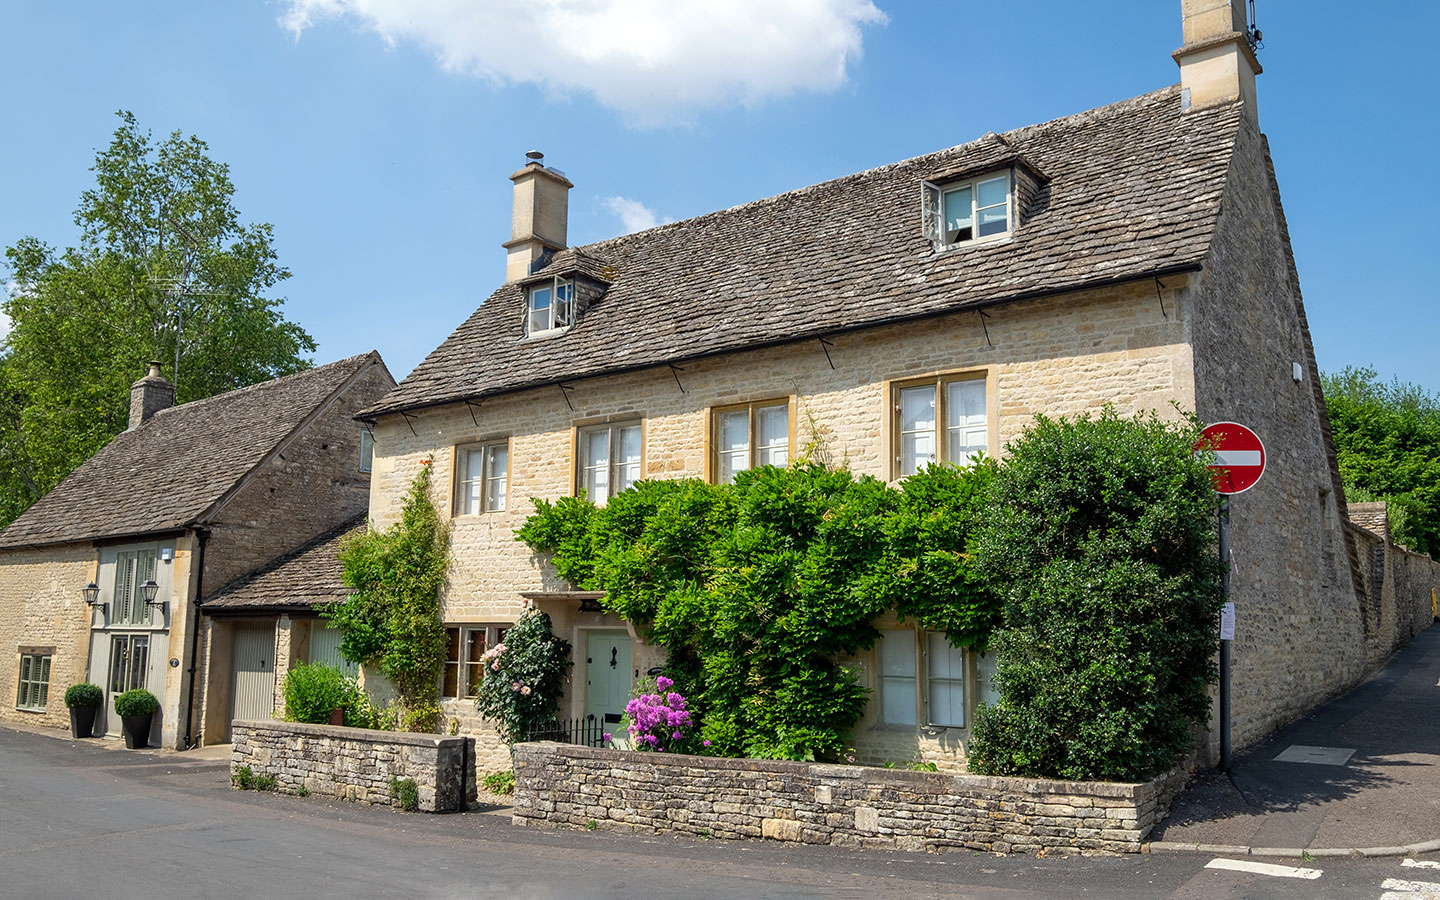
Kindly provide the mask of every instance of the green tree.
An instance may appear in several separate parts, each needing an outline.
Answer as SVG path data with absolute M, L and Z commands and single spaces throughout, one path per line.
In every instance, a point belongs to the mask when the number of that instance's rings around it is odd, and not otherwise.
M 983 774 L 1135 781 L 1167 768 L 1189 747 L 1193 728 L 1209 715 L 1207 684 L 1214 680 L 1220 600 L 1220 569 L 1215 536 L 1217 500 L 1207 468 L 1193 453 L 1200 429 L 1194 422 L 1166 423 L 1151 415 L 1126 420 L 1108 409 L 1099 415 L 1054 420 L 1042 417 L 1008 448 L 969 546 L 978 571 L 1005 600 L 1004 624 L 991 639 L 998 661 L 998 704 L 980 707 L 968 753 L 971 769 Z
M 430 495 L 431 469 L 427 461 L 407 491 L 400 520 L 386 531 L 367 531 L 348 540 L 340 550 L 344 584 L 353 592 L 346 599 L 322 609 L 322 615 L 343 632 L 339 651 L 347 660 L 376 668 L 391 680 L 401 695 L 402 719 L 409 731 L 433 731 L 440 714 L 438 703 L 439 679 L 446 656 L 446 636 L 439 609 L 439 595 L 446 581 L 449 564 L 449 535 Z
M 1347 367 L 1339 373 L 1321 376 L 1339 465 L 1348 500 L 1355 502 L 1386 500 L 1392 534 L 1399 543 L 1419 552 L 1440 556 L 1440 397 L 1414 384 L 1392 380 L 1388 385 L 1380 381 L 1375 369 Z
M 205 142 L 176 132 L 159 143 L 140 128 L 132 114 L 123 111 L 111 144 L 95 157 L 95 186 L 82 194 L 74 219 L 80 230 L 79 246 L 59 251 L 34 237 L 24 237 L 6 250 L 11 285 L 2 305 L 12 325 L 0 356 L 0 524 L 6 524 L 127 426 L 129 389 L 150 360 L 162 360 L 182 403 L 305 369 L 316 342 L 302 328 L 281 316 L 282 299 L 267 294 L 290 274 L 277 261 L 270 224 L 243 224 L 233 203 L 234 189 L 227 166 L 210 159 Z
M 584 500 L 536 501 L 537 510 L 516 535 L 534 549 L 551 552 L 556 571 L 583 588 L 606 591 L 605 606 L 646 632 L 649 641 L 667 648 L 676 690 L 693 703 L 712 753 L 790 759 L 836 759 L 845 747 L 847 733 L 863 713 L 868 692 L 839 658 L 872 647 L 879 634 L 872 622 L 888 608 L 946 633 L 958 644 L 981 646 L 998 619 L 998 605 L 968 571 L 965 535 L 991 468 L 931 467 L 896 490 L 875 479 L 800 462 L 788 469 L 763 467 L 740 473 L 732 485 L 716 486 L 693 480 L 642 482 L 597 507 Z

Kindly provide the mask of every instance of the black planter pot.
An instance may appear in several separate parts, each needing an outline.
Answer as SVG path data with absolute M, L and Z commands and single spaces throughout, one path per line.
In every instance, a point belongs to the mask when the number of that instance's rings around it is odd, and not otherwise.
M 154 713 L 141 716 L 122 716 L 122 730 L 124 734 L 125 744 L 128 749 L 142 749 L 147 747 Z
M 84 707 L 70 707 L 69 711 L 72 728 L 72 734 L 74 738 L 88 738 L 93 736 L 94 726 L 99 707 L 94 705 Z

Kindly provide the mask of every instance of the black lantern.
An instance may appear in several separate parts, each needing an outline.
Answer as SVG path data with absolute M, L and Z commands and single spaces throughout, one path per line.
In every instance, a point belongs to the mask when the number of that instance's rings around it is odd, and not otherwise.
M 159 590 L 159 585 L 151 578 L 142 583 L 140 587 L 145 604 L 147 608 L 160 608 L 163 616 L 168 612 L 167 608 L 168 604 L 163 601 L 155 601 Z
M 100 588 L 93 580 L 82 589 L 82 596 L 87 606 L 93 609 L 98 603 Z

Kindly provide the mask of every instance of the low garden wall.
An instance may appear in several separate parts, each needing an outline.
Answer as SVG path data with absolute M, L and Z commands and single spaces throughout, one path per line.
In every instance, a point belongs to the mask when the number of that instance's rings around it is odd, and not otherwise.
M 276 721 L 236 721 L 232 723 L 231 774 L 247 766 L 253 777 L 275 778 L 274 790 L 282 793 L 325 795 L 379 806 L 401 806 L 394 781 L 413 780 L 417 789 L 419 810 L 429 812 L 464 811 L 476 797 L 474 739 L 465 737 L 417 734 Z
M 630 752 L 548 743 L 526 743 L 514 747 L 515 789 L 513 821 L 518 824 L 651 829 L 719 838 L 767 838 L 813 844 L 915 850 L 965 849 L 1007 853 L 1137 853 L 1189 776 L 1181 769 L 1146 783 L 1071 782 L 949 774 L 852 766 Z

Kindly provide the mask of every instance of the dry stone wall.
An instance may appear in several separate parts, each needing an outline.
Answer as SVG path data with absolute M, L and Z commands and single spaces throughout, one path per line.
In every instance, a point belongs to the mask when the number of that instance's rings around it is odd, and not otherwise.
M 720 838 L 761 838 L 812 844 L 909 850 L 963 849 L 1003 853 L 1047 853 L 1096 854 L 1136 852 L 1187 780 L 1182 769 L 1140 784 L 1046 781 L 779 761 L 731 759 L 618 751 L 549 743 L 526 743 L 515 747 L 516 788 L 513 821 L 521 825 L 599 826 L 666 831 Z
M 231 772 L 247 766 L 255 776 L 274 776 L 278 793 L 298 794 L 303 785 L 305 792 L 380 806 L 400 806 L 391 782 L 395 779 L 414 779 L 418 789 L 420 810 L 430 812 L 464 811 L 476 797 L 474 742 L 468 738 L 375 731 L 353 728 L 298 723 L 238 720 L 232 723 Z

